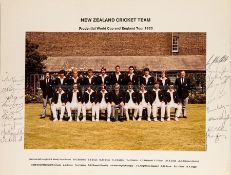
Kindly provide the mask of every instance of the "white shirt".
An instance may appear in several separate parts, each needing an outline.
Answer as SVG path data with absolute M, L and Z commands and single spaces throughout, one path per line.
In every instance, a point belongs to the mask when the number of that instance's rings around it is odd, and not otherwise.
M 64 78 L 61 79 L 60 77 L 60 81 L 62 85 L 63 84 Z
M 134 73 L 130 74 L 129 75 L 131 82 L 134 74 Z
M 102 104 L 106 104 L 105 95 L 106 94 L 102 92 L 102 99 L 100 103 Z
M 73 92 L 72 100 L 71 103 L 75 103 L 73 104 L 78 103 L 77 96 L 77 92 Z
M 92 77 L 88 77 L 89 81 L 90 85 L 92 81 Z
M 91 90 L 90 93 L 87 91 L 86 90 L 87 94 L 88 92 L 89 98 L 87 103 L 91 103 L 90 99 L 90 95 L 95 91 Z
M 149 74 L 146 78 L 146 76 L 143 76 L 145 79 L 147 85 L 149 79 L 151 76 Z
M 100 74 L 102 81 L 103 85 L 104 83 L 104 81 L 107 76 L 107 74 L 102 75 L 104 74 Z
M 121 74 L 116 74 L 116 76 L 117 82 L 119 79 L 119 75 Z
M 162 84 L 165 85 L 165 79 L 162 79 Z
M 61 104 L 62 103 L 61 98 L 61 93 L 59 93 L 58 96 L 58 102 L 56 103 Z
M 154 88 L 154 90 L 156 94 L 156 98 L 154 102 L 155 103 L 160 102 L 159 95 L 158 97 L 158 92 L 160 89 L 155 90 Z
M 132 91 L 130 92 L 129 93 L 130 98 L 128 102 L 129 103 L 134 103 L 132 97 L 132 95 L 133 91 Z
M 170 95 L 171 99 L 169 103 L 174 103 L 173 95 L 173 91 L 170 91 Z
M 77 84 L 78 77 L 77 78 L 73 78 L 75 84 L 76 82 Z
M 142 100 L 141 103 L 146 103 L 144 95 L 145 92 L 141 92 L 142 96 Z
M 184 78 L 182 76 L 181 80 L 181 84 L 185 83 L 184 82 Z

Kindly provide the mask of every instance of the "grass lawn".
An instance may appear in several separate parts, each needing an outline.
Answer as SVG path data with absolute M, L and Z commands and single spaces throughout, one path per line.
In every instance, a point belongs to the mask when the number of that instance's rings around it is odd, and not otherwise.
M 145 121 L 111 122 L 109 123 L 103 120 L 99 122 L 93 122 L 89 121 L 85 122 L 69 122 L 65 121 L 61 122 L 52 122 L 49 118 L 51 111 L 47 110 L 48 116 L 44 119 L 40 119 L 40 116 L 42 104 L 25 104 L 25 149 L 90 149 L 113 150 L 171 150 L 194 151 L 205 151 L 205 104 L 194 104 L 188 105 L 188 119 L 180 118 L 178 122 L 173 120 L 168 122 L 151 122 Z

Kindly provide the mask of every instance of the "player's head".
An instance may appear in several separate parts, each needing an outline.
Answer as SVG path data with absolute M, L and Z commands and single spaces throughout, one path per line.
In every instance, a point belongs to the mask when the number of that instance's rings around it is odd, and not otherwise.
M 49 71 L 46 71 L 45 73 L 45 77 L 48 78 L 50 77 L 50 75 Z
M 120 72 L 120 67 L 121 66 L 117 65 L 115 67 L 115 72 L 118 73 Z
M 93 70 L 92 69 L 88 69 L 88 72 L 87 73 L 89 77 L 92 77 L 93 75 Z
M 134 67 L 133 66 L 129 66 L 128 73 L 129 71 L 129 75 L 130 74 L 134 73 Z
M 186 74 L 184 70 L 180 71 L 180 77 L 184 78 Z
M 129 82 L 128 85 L 128 89 L 130 92 L 133 88 L 133 86 L 132 82 Z
M 154 83 L 154 89 L 159 89 L 159 83 L 160 82 L 156 81 Z
M 144 70 L 143 71 L 145 76 L 147 76 L 151 73 L 150 72 L 149 68 L 144 68 Z
M 62 79 L 64 77 L 65 73 L 65 71 L 64 70 L 60 70 L 59 73 L 59 75 Z
M 106 68 L 104 67 L 101 68 L 101 73 L 104 75 L 106 72 Z

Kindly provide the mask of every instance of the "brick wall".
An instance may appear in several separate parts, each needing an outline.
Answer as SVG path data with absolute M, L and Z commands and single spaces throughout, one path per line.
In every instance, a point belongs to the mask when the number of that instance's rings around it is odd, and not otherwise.
M 26 32 L 26 38 L 31 41 L 39 44 L 39 51 L 44 54 L 51 57 L 74 56 L 149 56 L 168 55 L 172 55 L 172 50 L 171 46 L 172 42 L 172 33 L 98 33 L 88 32 L 89 33 L 77 32 Z M 179 36 L 179 53 L 173 54 L 182 55 L 205 55 L 206 51 L 206 33 L 173 33 Z

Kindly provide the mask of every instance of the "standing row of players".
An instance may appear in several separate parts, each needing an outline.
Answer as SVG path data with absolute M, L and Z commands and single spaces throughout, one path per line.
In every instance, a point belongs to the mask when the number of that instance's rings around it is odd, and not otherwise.
M 189 79 L 185 77 L 185 71 L 181 71 L 180 77 L 176 79 L 175 84 L 177 91 L 176 91 L 173 83 L 165 76 L 165 72 L 162 72 L 161 77 L 156 80 L 150 76 L 148 67 L 144 69 L 144 75 L 139 82 L 140 86 L 138 86 L 138 78 L 134 73 L 134 68 L 130 65 L 128 75 L 123 77 L 120 71 L 120 67 L 116 65 L 114 74 L 110 76 L 106 74 L 106 69 L 102 67 L 100 76 L 94 76 L 92 70 L 88 70 L 88 75 L 84 78 L 78 77 L 78 72 L 74 71 L 72 77 L 66 78 L 64 75 L 65 71 L 60 71 L 60 74 L 58 78 L 51 80 L 48 72 L 46 73 L 45 78 L 41 80 L 40 85 L 43 92 L 43 105 L 42 118 L 46 117 L 45 116 L 46 105 L 48 101 L 51 105 L 54 121 L 57 121 L 57 110 L 61 110 L 60 120 L 62 120 L 65 109 L 66 107 L 70 122 L 72 119 L 71 114 L 71 110 L 77 110 L 77 121 L 79 121 L 81 111 L 83 116 L 82 122 L 86 120 L 86 110 L 92 110 L 92 121 L 98 121 L 101 108 L 102 109 L 107 109 L 107 121 L 115 117 L 115 110 L 120 108 L 120 114 L 122 117 L 125 111 L 127 121 L 129 118 L 128 110 L 133 109 L 133 120 L 141 120 L 143 109 L 147 108 L 147 120 L 151 122 L 151 111 L 155 122 L 157 119 L 157 111 L 159 107 L 161 110 L 161 121 L 164 120 L 165 111 L 167 111 L 167 120 L 170 120 L 170 108 L 176 108 L 175 120 L 177 120 L 181 113 L 186 117 L 186 107 L 188 99 L 188 91 L 190 87 L 190 83 Z M 122 87 L 127 87 L 126 90 L 120 88 Z M 85 85 L 84 89 L 81 89 L 82 85 Z M 106 89 L 108 87 L 112 87 L 110 90 Z M 97 85 L 101 83 L 101 87 Z M 127 84 L 124 83 L 126 80 Z

